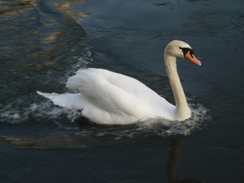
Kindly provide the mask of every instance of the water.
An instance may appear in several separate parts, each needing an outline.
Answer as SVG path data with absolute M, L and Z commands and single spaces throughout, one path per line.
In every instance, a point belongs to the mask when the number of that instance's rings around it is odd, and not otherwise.
M 214 182 L 244 182 L 243 171 L 244 160 L 243 145 L 243 87 L 243 72 L 242 51 L 244 47 L 243 25 L 244 13 L 242 9 L 244 3 L 240 0 L 230 3 L 218 0 L 200 1 L 150 1 L 146 0 L 126 2 L 121 0 L 111 1 L 43 1 L 1 1 L 0 58 L 2 78 L 0 82 L 0 127 L 1 161 L 0 181 L 5 182 L 149 182 Z M 157 120 L 126 126 L 89 126 L 73 121 L 75 114 L 53 105 L 52 103 L 36 94 L 36 90 L 61 93 L 66 92 L 65 83 L 68 77 L 81 67 L 100 67 L 132 76 L 142 81 L 171 102 L 174 102 L 163 63 L 163 51 L 168 42 L 174 39 L 186 40 L 194 49 L 196 55 L 205 65 L 201 68 L 182 59 L 178 59 L 178 69 L 188 101 L 194 112 L 193 117 L 182 124 L 169 127 L 161 125 Z

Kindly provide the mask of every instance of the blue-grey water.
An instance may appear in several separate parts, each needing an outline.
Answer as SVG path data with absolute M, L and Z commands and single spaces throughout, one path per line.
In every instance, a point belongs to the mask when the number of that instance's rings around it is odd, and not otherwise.
M 134 1 L 114 0 L 46 0 L 0 1 L 0 76 L 0 182 L 7 183 L 57 182 L 92 183 L 100 182 L 109 183 L 117 182 L 130 183 L 244 183 L 244 122 L 243 118 L 244 68 L 243 55 L 244 45 L 244 2 L 240 0 L 229 1 L 213 0 L 138 0 Z M 135 77 L 174 104 L 174 101 L 163 62 L 163 52 L 166 45 L 173 39 L 180 39 L 190 44 L 195 51 L 195 55 L 203 62 L 204 67 L 199 67 L 183 59 L 178 59 L 178 69 L 188 102 L 193 110 L 193 117 L 185 122 L 168 127 L 162 125 L 158 122 L 123 126 L 91 126 L 75 120 L 76 114 L 56 106 L 49 101 L 37 95 L 36 90 L 47 92 L 74 92 L 65 88 L 66 79 L 73 75 L 78 68 L 91 67 L 104 68 Z

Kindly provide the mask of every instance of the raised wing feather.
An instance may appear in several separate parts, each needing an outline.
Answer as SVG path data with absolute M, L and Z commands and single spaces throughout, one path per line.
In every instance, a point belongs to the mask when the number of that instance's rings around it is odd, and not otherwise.
M 77 89 L 79 90 L 83 97 L 93 105 L 100 109 L 110 113 L 118 114 L 124 114 L 134 116 L 132 115 L 137 115 L 136 109 L 138 108 L 138 112 L 143 109 L 145 105 L 144 101 L 139 98 L 133 93 L 143 92 L 142 90 L 147 87 L 135 79 L 129 77 L 108 71 L 100 69 L 83 69 L 78 71 L 76 75 L 69 78 L 66 85 L 68 88 Z M 147 91 L 148 95 L 151 95 L 150 91 Z

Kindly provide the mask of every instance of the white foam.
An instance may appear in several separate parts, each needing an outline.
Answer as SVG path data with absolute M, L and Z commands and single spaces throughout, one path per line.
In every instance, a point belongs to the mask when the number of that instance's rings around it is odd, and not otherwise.
M 137 135 L 145 133 L 151 133 L 156 134 L 160 136 L 170 136 L 179 134 L 182 135 L 188 135 L 195 131 L 198 131 L 206 128 L 206 125 L 211 118 L 208 114 L 209 110 L 205 107 L 196 99 L 193 97 L 188 99 L 189 104 L 193 112 L 193 114 L 191 118 L 183 122 L 175 122 L 172 126 L 172 122 L 162 119 L 149 119 L 142 122 L 139 122 L 131 126 L 122 126 L 119 128 L 108 127 L 101 131 L 99 128 L 90 128 L 83 130 L 75 129 L 68 126 L 63 125 L 60 119 L 65 119 L 68 121 L 73 122 L 79 117 L 80 113 L 71 111 L 54 105 L 49 100 L 45 100 L 42 102 L 32 103 L 26 107 L 21 107 L 17 104 L 25 102 L 18 98 L 18 103 L 15 103 L 9 104 L 0 110 L 0 120 L 11 123 L 20 123 L 28 120 L 30 116 L 38 120 L 45 119 L 49 119 L 55 123 L 59 123 L 60 127 L 64 129 L 69 131 L 73 131 L 78 136 L 86 137 L 93 136 L 100 137 L 113 136 L 117 140 L 123 138 L 132 138 Z M 39 96 L 35 96 L 36 98 Z

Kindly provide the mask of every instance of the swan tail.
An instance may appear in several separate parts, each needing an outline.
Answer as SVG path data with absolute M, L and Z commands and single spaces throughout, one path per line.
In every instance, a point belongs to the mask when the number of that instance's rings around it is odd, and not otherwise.
M 49 100 L 53 100 L 60 94 L 54 93 L 45 93 L 40 91 L 36 91 L 39 95 L 44 96 L 46 98 L 51 99 Z
M 46 93 L 38 91 L 37 92 L 38 94 L 42 96 L 51 100 L 54 104 L 59 106 L 62 107 L 72 110 L 82 110 L 84 107 L 85 103 L 80 94 L 79 93 L 75 94 L 63 93 L 65 94 L 51 93 Z
M 98 108 L 91 103 L 86 101 L 79 93 L 77 94 L 70 94 L 66 93 L 64 94 L 50 93 L 46 93 L 38 91 L 37 92 L 38 94 L 44 97 L 49 99 L 56 105 L 75 111 L 80 110 L 82 111 L 82 116 L 86 117 L 89 120 L 98 124 L 110 124 L 114 122 L 114 121 L 118 121 L 116 115 L 111 114 L 99 108 Z M 123 121 L 123 120 L 119 121 L 122 125 Z

